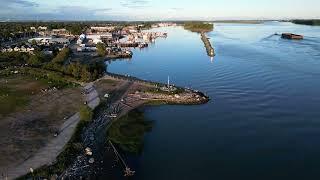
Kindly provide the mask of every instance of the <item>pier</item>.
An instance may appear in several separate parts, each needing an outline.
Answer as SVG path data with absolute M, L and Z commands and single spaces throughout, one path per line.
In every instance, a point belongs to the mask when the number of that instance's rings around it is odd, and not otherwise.
M 215 56 L 215 52 L 214 49 L 211 44 L 205 33 L 202 32 L 201 35 L 201 39 L 203 42 L 205 46 L 208 56 L 213 57 Z

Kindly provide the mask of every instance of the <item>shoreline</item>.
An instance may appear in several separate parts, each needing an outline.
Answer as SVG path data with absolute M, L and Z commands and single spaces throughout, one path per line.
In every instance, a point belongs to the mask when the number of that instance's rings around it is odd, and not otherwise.
M 106 151 L 105 147 L 106 135 L 108 128 L 112 122 L 117 120 L 130 112 L 143 106 L 160 105 L 198 105 L 207 103 L 210 99 L 205 94 L 198 91 L 177 87 L 180 91 L 176 94 L 172 93 L 172 94 L 158 92 L 158 93 L 143 91 L 138 92 L 136 88 L 157 88 L 165 84 L 155 82 L 142 80 L 138 78 L 125 76 L 111 73 L 106 73 L 105 76 L 93 82 L 93 87 L 95 87 L 99 81 L 108 80 L 114 80 L 121 83 L 120 87 L 115 91 L 119 91 L 116 98 L 113 102 L 101 102 L 99 106 L 97 107 L 94 119 L 90 123 L 82 132 L 81 136 L 84 148 L 89 147 L 94 155 L 89 156 L 84 153 L 79 154 L 72 164 L 59 176 L 59 179 L 87 177 L 92 177 L 96 172 L 95 168 L 101 163 L 103 163 L 103 159 L 100 152 Z M 120 106 L 121 110 L 118 114 L 116 118 L 111 118 L 107 116 L 113 111 L 115 106 Z M 114 159 L 110 159 L 110 163 L 116 159 L 114 154 Z M 94 163 L 90 162 L 90 159 L 94 159 Z M 111 169 L 112 172 L 119 171 Z M 113 164 L 110 168 L 115 166 Z
M 99 81 L 108 80 L 120 81 L 123 88 L 119 87 L 118 91 L 123 91 L 118 94 L 118 99 L 108 105 L 108 103 L 102 103 L 102 108 L 98 110 L 98 114 L 82 135 L 84 143 L 84 147 L 89 147 L 93 155 L 80 154 L 71 166 L 67 169 L 64 172 L 59 178 L 62 179 L 68 178 L 75 179 L 82 177 L 91 177 L 97 175 L 97 168 L 101 164 L 105 163 L 103 158 L 101 156 L 101 152 L 107 151 L 104 146 L 106 144 L 107 132 L 108 128 L 112 122 L 116 121 L 130 112 L 143 106 L 158 105 L 173 105 L 171 104 L 180 105 L 198 105 L 207 103 L 210 99 L 202 93 L 197 91 L 186 89 L 181 93 L 179 93 L 179 97 L 176 95 L 172 95 L 168 94 L 138 91 L 136 89 L 148 87 L 157 88 L 165 84 L 149 81 L 145 81 L 134 77 L 130 77 L 111 73 L 107 73 L 104 77 L 99 79 L 94 83 L 99 83 Z M 114 110 L 114 107 L 119 107 L 120 111 L 117 113 L 117 117 L 111 118 L 107 115 Z M 94 163 L 90 163 L 90 159 L 94 159 Z M 111 158 L 109 161 L 113 162 Z M 110 172 L 110 169 L 106 170 Z M 116 159 L 114 154 L 114 159 Z

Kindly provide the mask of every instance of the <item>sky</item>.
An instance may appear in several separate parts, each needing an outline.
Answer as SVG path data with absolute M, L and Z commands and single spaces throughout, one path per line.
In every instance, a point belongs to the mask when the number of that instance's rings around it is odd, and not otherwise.
M 275 19 L 307 19 L 312 18 L 316 19 L 320 18 L 320 0 L 0 0 L 0 20 L 91 20 L 157 20 L 220 20 Z

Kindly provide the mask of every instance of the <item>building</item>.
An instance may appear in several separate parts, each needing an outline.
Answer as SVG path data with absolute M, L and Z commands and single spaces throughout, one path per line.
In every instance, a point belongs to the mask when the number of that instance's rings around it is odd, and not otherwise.
M 103 41 L 108 40 L 113 38 L 111 37 L 113 37 L 111 33 L 104 33 L 102 34 L 90 34 L 86 35 L 86 39 L 90 42 L 94 44 L 102 43 Z
M 33 43 L 34 41 L 38 44 L 50 45 L 55 44 L 59 44 L 68 45 L 70 44 L 70 40 L 66 38 L 61 38 L 45 37 L 36 37 L 38 38 L 33 38 L 28 40 L 29 43 Z
M 115 27 L 113 26 L 104 26 L 100 27 L 92 27 L 90 28 L 93 33 L 93 31 L 98 32 L 109 32 L 115 30 Z
M 40 26 L 39 25 L 38 30 L 42 31 L 46 31 L 47 29 L 48 28 L 44 26 Z
M 16 48 L 15 46 L 13 50 L 16 52 L 20 52 L 20 48 L 16 46 Z
M 52 35 L 56 35 L 69 36 L 70 34 L 71 33 L 67 30 L 63 28 L 64 29 L 52 29 L 51 33 Z
M 70 43 L 69 39 L 63 38 L 52 38 L 47 42 L 50 44 L 62 44 L 69 45 Z
M 7 52 L 24 52 L 33 53 L 34 50 L 36 50 L 32 47 L 28 45 L 24 45 L 20 47 L 18 46 L 16 46 L 12 45 L 14 46 L 9 47 L 11 46 L 1 48 L 1 50 L 0 50 L 2 53 Z

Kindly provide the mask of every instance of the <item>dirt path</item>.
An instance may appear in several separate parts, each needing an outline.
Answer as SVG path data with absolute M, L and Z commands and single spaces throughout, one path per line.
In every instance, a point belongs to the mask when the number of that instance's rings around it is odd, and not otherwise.
M 30 172 L 30 168 L 36 169 L 44 165 L 48 165 L 55 161 L 57 156 L 62 152 L 63 148 L 71 138 L 80 119 L 79 113 L 77 113 L 71 117 L 61 126 L 59 135 L 51 141 L 44 147 L 31 157 L 26 160 L 20 164 L 13 168 L 8 169 L 7 173 L 8 179 L 13 179 L 26 174 Z M 88 106 L 93 109 L 99 105 L 100 99 L 97 92 L 93 86 L 93 83 L 89 83 L 83 88 L 89 92 L 86 96 L 86 101 L 88 102 Z

